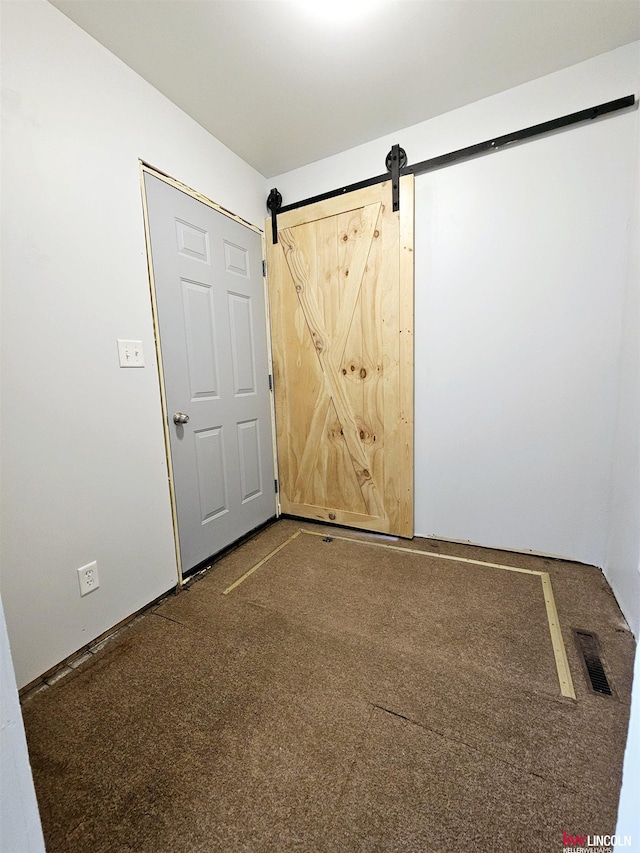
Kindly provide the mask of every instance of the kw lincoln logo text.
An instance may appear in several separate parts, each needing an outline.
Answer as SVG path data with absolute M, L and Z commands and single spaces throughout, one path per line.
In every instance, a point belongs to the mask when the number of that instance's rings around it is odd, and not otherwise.
M 564 853 L 611 853 L 614 847 L 631 847 L 632 843 L 631 836 L 607 835 L 573 834 L 563 831 L 563 843 Z

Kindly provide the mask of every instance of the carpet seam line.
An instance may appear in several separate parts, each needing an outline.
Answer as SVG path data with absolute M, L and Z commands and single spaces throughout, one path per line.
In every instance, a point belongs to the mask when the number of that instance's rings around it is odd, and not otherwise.
M 182 622 L 172 617 L 163 614 L 156 611 L 152 611 L 151 616 L 157 616 L 161 618 L 179 625 L 182 627 L 189 628 L 189 626 Z
M 485 757 L 489 757 L 498 762 L 512 769 L 522 770 L 521 765 L 514 764 L 490 751 L 487 752 L 483 744 L 473 744 L 439 730 L 378 704 L 372 703 L 374 711 L 376 709 L 402 720 L 423 730 L 431 733 L 445 740 L 459 745 L 476 752 Z M 525 773 L 547 781 L 562 785 L 567 790 L 572 792 L 578 790 L 573 788 L 562 779 L 553 776 L 549 776 L 530 769 L 525 769 Z

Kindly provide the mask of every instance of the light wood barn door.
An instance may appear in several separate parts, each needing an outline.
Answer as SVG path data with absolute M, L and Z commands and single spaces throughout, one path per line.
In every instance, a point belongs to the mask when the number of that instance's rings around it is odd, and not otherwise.
M 272 245 L 270 219 L 266 225 L 281 509 L 284 513 L 402 536 L 413 536 L 413 175 L 401 178 L 400 211 L 393 213 L 390 181 L 278 215 L 278 244 Z

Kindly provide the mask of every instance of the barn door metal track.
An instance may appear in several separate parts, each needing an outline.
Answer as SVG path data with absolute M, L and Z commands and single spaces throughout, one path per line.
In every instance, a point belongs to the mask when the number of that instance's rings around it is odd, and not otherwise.
M 272 239 L 274 244 L 278 242 L 277 229 L 277 214 L 282 213 L 322 201 L 389 180 L 393 180 L 393 211 L 399 210 L 399 177 L 411 174 L 417 175 L 444 167 L 459 161 L 468 159 L 501 149 L 506 146 L 592 120 L 634 106 L 636 97 L 632 94 L 627 96 L 504 135 L 411 165 L 407 165 L 407 156 L 404 150 L 397 145 L 393 146 L 386 159 L 387 172 L 383 174 L 287 205 L 282 206 L 282 196 L 276 188 L 272 189 L 267 199 L 267 208 L 271 212 L 272 224 Z

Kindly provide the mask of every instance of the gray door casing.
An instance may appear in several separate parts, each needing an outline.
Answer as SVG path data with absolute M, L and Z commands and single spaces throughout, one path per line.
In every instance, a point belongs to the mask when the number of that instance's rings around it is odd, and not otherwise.
M 183 575 L 275 515 L 276 507 L 266 312 L 260 234 L 145 171 L 144 176 L 150 244 L 165 397 L 181 567 Z M 174 424 L 174 414 L 188 414 L 188 423 Z

